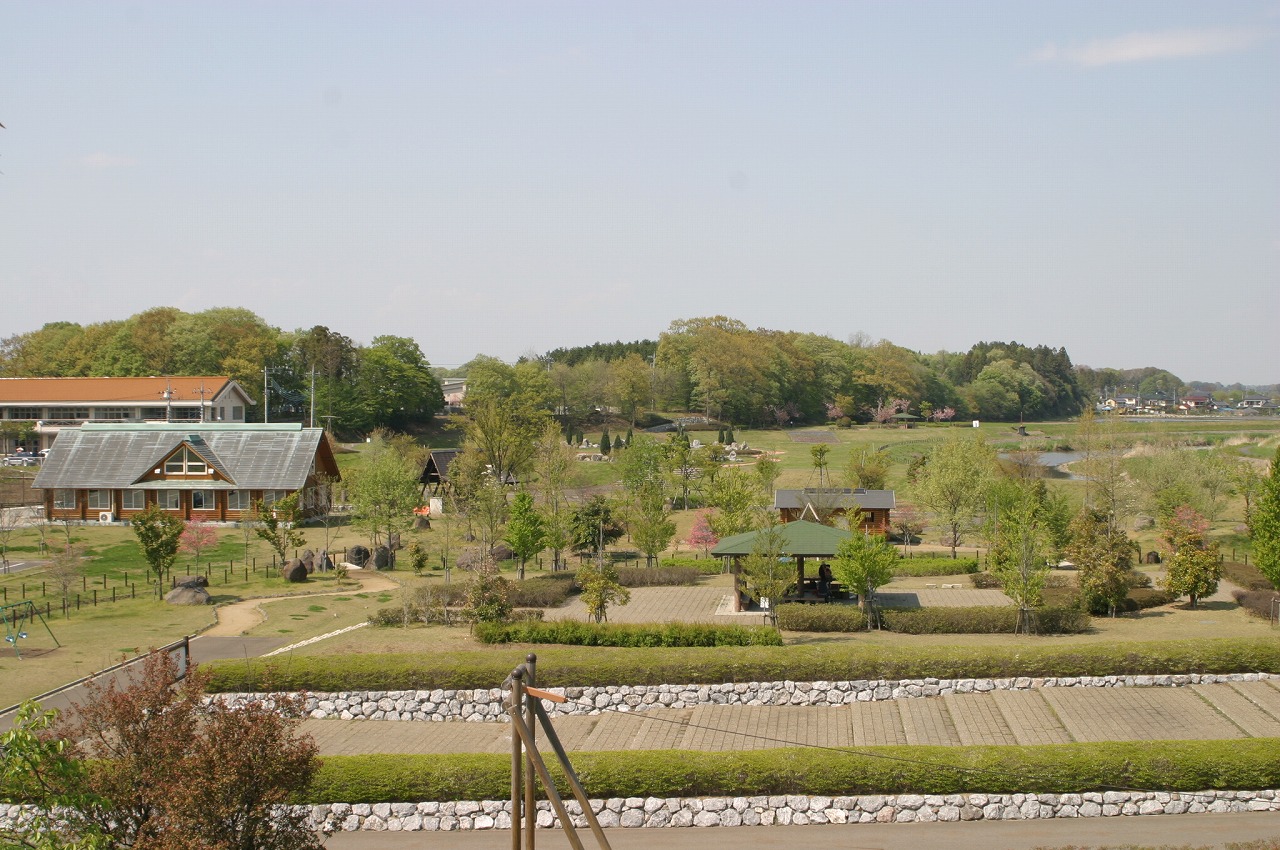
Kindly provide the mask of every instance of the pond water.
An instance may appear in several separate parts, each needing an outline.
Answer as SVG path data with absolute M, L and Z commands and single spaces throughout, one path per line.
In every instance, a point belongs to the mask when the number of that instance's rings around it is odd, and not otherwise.
M 1078 475 L 1071 472 L 1057 469 L 1060 465 L 1073 463 L 1083 459 L 1085 453 L 1077 451 L 1040 452 L 1037 457 L 1037 464 L 1047 469 L 1046 477 L 1076 480 L 1083 480 L 1084 476 Z M 999 455 L 1000 459 L 1006 461 L 1011 460 L 1012 453 L 1002 451 Z

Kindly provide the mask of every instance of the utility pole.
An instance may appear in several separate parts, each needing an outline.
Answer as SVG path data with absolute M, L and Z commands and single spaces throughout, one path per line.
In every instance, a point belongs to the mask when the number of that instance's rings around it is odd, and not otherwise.
M 264 375 L 263 394 L 264 416 L 263 420 L 264 424 L 269 423 L 269 376 L 270 368 L 264 367 L 263 371 Z
M 206 394 L 211 394 L 211 391 L 206 390 L 203 380 L 197 391 L 200 398 L 200 420 L 202 424 L 206 422 L 205 411 L 205 403 L 204 399 Z
M 309 427 L 314 429 L 315 415 L 316 372 L 315 367 L 312 365 L 311 372 L 310 401 L 309 416 Z

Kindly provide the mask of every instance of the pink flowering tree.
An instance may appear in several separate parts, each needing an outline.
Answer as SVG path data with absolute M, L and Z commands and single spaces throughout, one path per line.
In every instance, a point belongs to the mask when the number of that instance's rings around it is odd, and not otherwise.
M 711 528 L 705 511 L 700 511 L 695 520 L 687 541 L 691 547 L 699 548 L 703 550 L 704 555 L 709 555 L 709 549 L 719 542 L 719 538 Z
M 194 564 L 198 565 L 201 552 L 212 548 L 218 544 L 216 531 L 209 524 L 194 522 L 187 524 L 179 538 L 179 550 L 192 556 Z

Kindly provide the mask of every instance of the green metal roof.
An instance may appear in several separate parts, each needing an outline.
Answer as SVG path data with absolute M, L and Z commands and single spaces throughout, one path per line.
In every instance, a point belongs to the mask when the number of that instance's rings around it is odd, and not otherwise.
M 850 532 L 798 519 L 779 527 L 783 537 L 782 554 L 790 556 L 811 557 L 833 556 L 840 542 L 851 537 Z M 711 550 L 712 555 L 721 556 L 750 555 L 759 530 L 727 537 Z

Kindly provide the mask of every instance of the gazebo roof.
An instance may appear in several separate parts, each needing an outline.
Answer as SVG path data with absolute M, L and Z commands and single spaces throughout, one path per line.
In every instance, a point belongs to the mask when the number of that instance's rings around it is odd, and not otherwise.
M 803 520 L 798 520 L 782 525 L 779 529 L 783 538 L 781 554 L 802 557 L 832 557 L 840 542 L 851 537 L 850 532 Z M 752 531 L 724 538 L 711 550 L 711 554 L 719 556 L 751 555 L 759 531 Z

